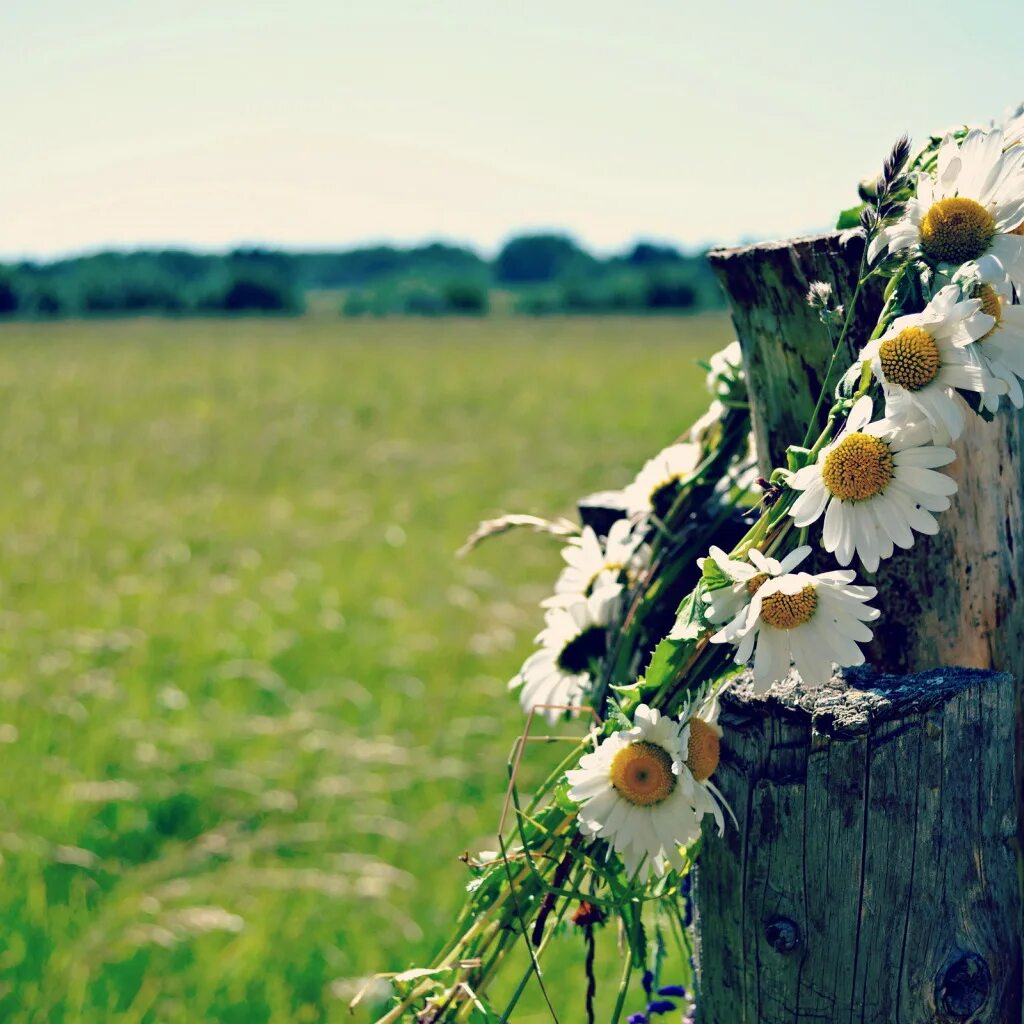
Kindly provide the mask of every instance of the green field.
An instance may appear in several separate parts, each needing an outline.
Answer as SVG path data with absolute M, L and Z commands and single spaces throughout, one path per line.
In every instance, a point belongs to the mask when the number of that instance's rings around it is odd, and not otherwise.
M 522 717 L 505 688 L 540 625 L 537 603 L 560 565 L 555 544 L 526 534 L 497 540 L 462 562 L 452 554 L 479 519 L 504 511 L 570 514 L 577 494 L 624 483 L 649 454 L 675 437 L 707 403 L 695 361 L 730 340 L 727 320 L 720 316 L 689 319 L 348 323 L 326 320 L 24 324 L 0 328 L 1 571 L 0 576 L 0 1020 L 14 1022 L 346 1021 L 355 978 L 428 958 L 447 931 L 467 877 L 459 853 L 493 845 L 507 754 Z M 516 1022 L 546 1020 L 525 1005 Z

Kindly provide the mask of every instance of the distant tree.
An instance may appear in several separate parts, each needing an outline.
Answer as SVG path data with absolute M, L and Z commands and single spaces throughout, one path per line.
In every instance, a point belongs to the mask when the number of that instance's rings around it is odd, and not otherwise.
M 36 287 L 31 295 L 33 312 L 37 316 L 45 318 L 59 317 L 66 312 L 65 304 L 59 292 L 44 283 Z
M 634 266 L 648 266 L 666 263 L 679 262 L 683 257 L 679 250 L 669 245 L 662 245 L 646 242 L 638 242 L 625 257 L 625 262 Z
M 0 267 L 0 316 L 7 316 L 17 312 L 19 305 L 19 298 L 12 275 L 6 268 Z
M 348 317 L 359 317 L 369 315 L 372 311 L 372 298 L 367 291 L 360 289 L 354 289 L 346 293 L 340 310 L 342 315 Z
M 256 275 L 239 271 L 227 282 L 217 307 L 228 313 L 253 312 L 272 313 L 284 313 L 299 312 L 301 304 L 298 298 L 286 284 L 269 276 Z
M 445 312 L 445 304 L 443 295 L 437 287 L 428 282 L 413 281 L 405 284 L 399 289 L 398 300 L 394 311 L 408 316 L 439 316 Z
M 697 292 L 693 285 L 688 281 L 672 275 L 661 274 L 653 276 L 648 282 L 646 293 L 646 307 L 653 311 L 690 310 L 697 304 Z
M 468 280 L 454 280 L 446 283 L 442 289 L 446 311 L 453 314 L 474 315 L 483 315 L 487 313 L 490 305 L 489 294 L 486 284 L 478 281 Z
M 547 283 L 556 280 L 573 264 L 587 261 L 591 258 L 568 236 L 553 234 L 540 234 L 515 237 L 506 243 L 498 255 L 495 264 L 495 273 L 498 281 L 510 285 Z

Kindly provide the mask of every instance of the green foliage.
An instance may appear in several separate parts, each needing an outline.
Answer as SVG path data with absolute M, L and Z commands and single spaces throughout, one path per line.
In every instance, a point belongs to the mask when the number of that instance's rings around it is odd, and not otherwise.
M 20 303 L 18 294 L 11 273 L 0 266 L 0 316 L 10 315 L 18 310 Z
M 296 287 L 289 256 L 250 248 L 220 256 L 200 255 L 182 251 L 104 252 L 44 264 L 22 263 L 5 271 L 16 298 L 14 309 L 6 309 L 0 300 L 0 315 L 13 313 L 25 317 L 46 318 L 58 316 L 108 316 L 154 314 L 173 316 L 218 313 L 298 313 L 303 306 L 300 290 Z
M 685 313 L 724 307 L 724 298 L 703 255 L 687 257 L 668 247 L 657 247 L 646 243 L 636 246 L 626 257 L 615 257 L 603 262 L 575 263 L 556 280 L 545 285 L 522 289 L 514 307 L 516 312 L 532 315 L 573 314 Z
M 478 316 L 488 313 L 490 302 L 486 281 L 470 278 L 442 280 L 407 279 L 387 280 L 379 286 L 349 291 L 342 305 L 342 313 L 346 316 L 387 316 L 392 315 L 423 316 L 461 315 Z
M 687 256 L 668 246 L 640 242 L 624 255 L 599 260 L 562 235 L 513 238 L 490 265 L 470 249 L 439 243 L 404 249 L 381 245 L 344 252 L 289 252 L 256 248 L 239 249 L 220 255 L 174 250 L 97 253 L 43 264 L 27 262 L 0 270 L 0 317 L 38 318 L 143 315 L 295 314 L 304 311 L 304 294 L 344 290 L 340 311 L 347 316 L 409 316 L 486 315 L 492 309 L 492 290 L 499 286 L 512 292 L 511 301 L 503 300 L 500 308 L 527 314 L 616 314 L 640 312 L 683 312 L 724 307 L 723 297 L 702 255 Z
M 571 268 L 582 265 L 592 259 L 569 236 L 554 234 L 515 236 L 503 246 L 495 260 L 494 271 L 498 283 L 509 285 L 540 284 L 552 282 L 564 276 Z
M 861 212 L 866 208 L 864 202 L 857 205 L 843 210 L 838 216 L 836 226 L 836 230 L 846 230 L 858 227 L 860 223 Z
M 705 399 L 694 362 L 730 340 L 723 317 L 692 320 L 404 323 L 299 321 L 3 324 L 0 375 L 5 412 L 0 429 L 7 484 L 0 492 L 0 651 L 0 748 L 2 976 L 0 1019 L 13 1024 L 367 1021 L 346 1009 L 363 977 L 429 959 L 473 876 L 458 855 L 492 847 L 504 789 L 500 759 L 522 729 L 522 713 L 505 688 L 541 623 L 537 606 L 561 565 L 556 543 L 514 534 L 460 562 L 452 554 L 479 519 L 510 509 L 570 512 L 575 495 L 625 483 L 644 459 L 701 412 Z M 568 929 L 544 963 L 562 1020 L 581 1020 L 580 937 Z M 599 1019 L 608 1019 L 622 962 L 612 929 L 598 937 Z M 552 747 L 532 743 L 518 774 L 523 793 L 552 769 Z M 514 1013 L 515 1024 L 538 1024 L 547 1019 L 530 985 Z M 514 979 L 494 996 L 502 1007 Z M 581 734 L 581 721 L 557 731 Z

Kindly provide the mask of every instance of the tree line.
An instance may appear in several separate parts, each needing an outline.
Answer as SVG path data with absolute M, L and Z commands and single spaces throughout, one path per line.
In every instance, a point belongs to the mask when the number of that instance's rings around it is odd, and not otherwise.
M 100 252 L 46 262 L 26 261 L 0 266 L 0 317 L 45 318 L 155 314 L 171 316 L 251 314 L 296 315 L 303 313 L 310 292 L 334 294 L 339 312 L 346 316 L 431 315 L 484 315 L 494 310 L 527 315 L 588 313 L 687 312 L 723 307 L 724 301 L 702 253 L 687 254 L 672 246 L 639 242 L 623 253 L 607 257 L 592 254 L 566 234 L 530 234 L 511 238 L 490 261 L 469 248 L 437 242 L 411 247 L 380 245 L 337 251 L 289 251 L 246 247 L 215 255 L 178 249 Z

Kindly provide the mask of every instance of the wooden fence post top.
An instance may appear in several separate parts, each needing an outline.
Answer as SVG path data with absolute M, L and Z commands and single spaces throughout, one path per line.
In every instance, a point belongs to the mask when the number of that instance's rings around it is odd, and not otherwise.
M 754 694 L 751 671 L 746 672 L 721 695 L 722 717 L 729 726 L 742 728 L 743 722 L 751 717 L 779 716 L 795 724 L 809 724 L 818 735 L 846 738 L 867 734 L 879 724 L 926 713 L 943 707 L 959 694 L 973 688 L 981 689 L 1014 685 L 1009 673 L 961 667 L 944 667 L 905 676 L 879 673 L 868 667 L 843 669 L 834 679 L 832 685 L 818 689 L 805 689 L 794 672 L 785 683 L 775 685 L 768 694 Z
M 722 695 L 722 761 L 714 779 L 739 822 L 721 835 L 705 827 L 695 886 L 702 987 L 698 1003 L 701 1024 L 809 1024 L 813 1021 L 926 1024 L 1019 1024 L 1021 1017 L 1021 903 L 1015 863 L 1016 807 L 1013 780 L 1013 676 L 991 670 L 943 668 L 906 676 L 878 675 L 866 669 L 847 670 L 829 687 L 808 692 L 793 678 L 765 695 L 755 695 L 743 676 Z
M 865 236 L 860 227 L 841 231 L 837 230 L 800 236 L 791 239 L 766 241 L 733 246 L 712 248 L 706 256 L 713 265 L 719 265 L 732 260 L 754 257 L 760 254 L 782 253 L 789 259 L 794 249 L 810 249 L 819 248 L 833 253 L 838 249 L 846 249 L 852 255 L 859 259 L 864 247 Z

